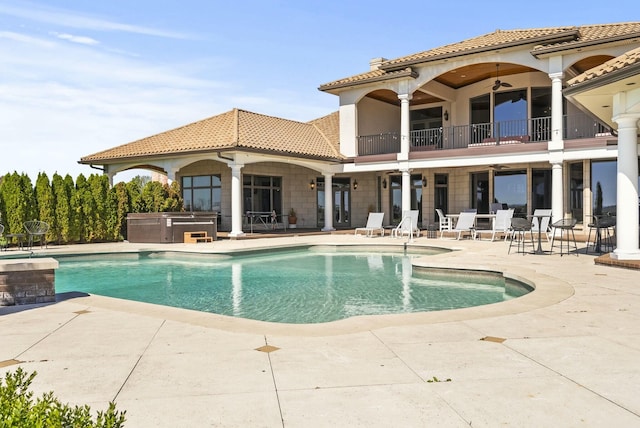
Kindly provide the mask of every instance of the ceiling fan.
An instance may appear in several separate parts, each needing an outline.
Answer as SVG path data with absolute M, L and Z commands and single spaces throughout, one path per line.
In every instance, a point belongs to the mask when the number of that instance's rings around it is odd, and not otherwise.
M 511 83 L 503 82 L 499 79 L 499 64 L 496 64 L 496 80 L 492 89 L 494 91 L 498 90 L 501 87 L 512 87 Z

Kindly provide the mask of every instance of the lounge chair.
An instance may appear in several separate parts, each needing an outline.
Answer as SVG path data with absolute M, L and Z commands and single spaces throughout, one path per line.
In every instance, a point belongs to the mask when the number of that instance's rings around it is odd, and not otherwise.
M 400 238 L 405 235 L 409 236 L 411 240 L 414 236 L 419 237 L 420 235 L 420 231 L 418 227 L 419 210 L 410 210 L 408 211 L 403 211 L 402 218 L 401 222 L 399 223 L 397 227 L 393 229 L 391 233 L 392 237 Z
M 379 232 L 381 236 L 384 236 L 384 229 L 382 223 L 383 223 L 384 213 L 380 212 L 380 213 L 373 212 L 368 215 L 367 223 L 365 227 L 360 227 L 355 229 L 354 235 L 357 235 L 359 231 L 365 232 L 365 236 L 370 237 Z
M 495 217 L 493 220 L 493 224 L 492 229 L 482 230 L 476 230 L 476 236 L 480 236 L 484 233 L 492 232 L 491 241 L 493 242 L 497 233 L 504 233 L 504 239 L 506 240 L 509 234 L 510 229 L 511 225 L 511 220 L 514 213 L 514 209 L 508 209 L 506 210 L 500 209 L 495 212 Z
M 32 248 L 34 241 L 39 241 L 42 249 L 43 245 L 46 249 L 47 242 L 46 238 L 46 234 L 49 230 L 49 226 L 46 222 L 37 220 L 32 220 L 24 223 L 24 227 L 27 235 L 28 248 Z
M 442 237 L 443 233 L 444 232 L 448 232 L 452 231 L 453 226 L 452 223 L 452 219 L 449 217 L 445 216 L 445 215 L 441 209 L 436 209 L 437 214 L 439 219 L 439 225 L 440 237 Z
M 454 228 L 451 231 L 456 233 L 458 241 L 461 238 L 463 233 L 468 232 L 473 240 L 475 237 L 475 222 L 476 212 L 461 212 L 456 223 Z

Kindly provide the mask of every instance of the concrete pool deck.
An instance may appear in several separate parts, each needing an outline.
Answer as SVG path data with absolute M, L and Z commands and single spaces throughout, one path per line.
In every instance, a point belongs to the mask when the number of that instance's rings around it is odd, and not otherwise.
M 116 401 L 119 410 L 127 410 L 127 427 L 221 426 L 225 427 L 460 426 L 563 426 L 640 426 L 640 271 L 594 264 L 594 255 L 507 255 L 508 242 L 417 238 L 413 244 L 462 250 L 421 259 L 426 266 L 475 268 L 504 272 L 536 283 L 539 288 L 530 295 L 504 303 L 460 310 L 398 316 L 366 317 L 312 326 L 275 325 L 96 296 L 64 296 L 55 304 L 0 308 L 0 375 L 21 366 L 28 372 L 38 371 L 33 387 L 36 395 L 52 390 L 62 402 L 91 405 L 94 410 L 105 409 L 109 401 Z M 378 245 L 401 244 L 401 239 L 322 235 L 219 241 L 209 244 L 107 244 L 60 246 L 33 250 L 38 255 L 148 250 L 209 252 L 266 249 L 281 245 L 366 244 Z M 19 251 L 9 251 L 1 257 L 19 255 Z

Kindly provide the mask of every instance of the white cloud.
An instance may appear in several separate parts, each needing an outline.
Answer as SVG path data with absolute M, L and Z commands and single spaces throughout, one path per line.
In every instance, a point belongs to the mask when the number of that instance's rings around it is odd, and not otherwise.
M 65 33 L 59 33 L 53 32 L 52 34 L 58 38 L 76 43 L 88 45 L 96 45 L 100 43 L 92 38 L 84 36 L 77 36 Z
M 54 44 L 50 41 L 35 37 L 24 34 L 8 31 L 2 31 L 0 34 L 0 39 L 3 39 L 21 43 L 30 44 L 40 45 L 42 47 L 50 47 Z
M 20 6 L 13 6 L 0 4 L 0 14 L 16 17 L 36 22 L 51 24 L 72 28 L 93 30 L 98 31 L 113 31 L 146 35 L 166 38 L 181 39 L 189 38 L 189 36 L 183 33 L 121 23 L 82 14 L 62 9 L 55 9 L 38 4 L 22 2 Z
M 140 56 L 125 53 L 110 45 L 109 37 L 97 39 L 77 35 L 74 31 L 54 32 L 47 28 L 38 38 L 25 26 L 19 31 L 0 31 L 0 56 L 2 60 L 3 77 L 0 81 L 0 125 L 2 132 L 0 147 L 12 156 L 0 156 L 0 174 L 13 171 L 26 172 L 34 181 L 38 172 L 69 174 L 74 178 L 80 173 L 87 175 L 98 171 L 77 163 L 81 157 L 227 111 L 234 107 L 295 120 L 307 120 L 326 114 L 328 110 L 318 106 L 336 104 L 316 102 L 315 98 L 324 96 L 310 88 L 310 96 L 301 96 L 293 91 L 270 89 L 270 82 L 254 78 L 238 81 L 238 61 L 201 51 L 176 57 L 165 53 L 157 57 L 145 48 L 158 46 L 127 44 L 126 49 L 139 50 Z M 100 28 L 120 28 L 109 21 L 99 22 L 72 14 L 60 16 L 54 12 L 37 10 L 28 16 L 45 23 L 60 18 L 64 23 L 85 30 Z M 31 10 L 0 6 L 0 14 L 28 15 Z

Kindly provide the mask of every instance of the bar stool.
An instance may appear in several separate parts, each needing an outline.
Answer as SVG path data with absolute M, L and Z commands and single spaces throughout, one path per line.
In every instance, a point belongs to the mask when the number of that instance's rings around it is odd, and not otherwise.
M 594 228 L 595 232 L 593 246 L 595 253 L 600 253 L 607 252 L 607 247 L 610 251 L 614 250 L 612 235 L 613 230 L 615 234 L 616 216 L 600 215 L 594 215 L 592 223 L 588 223 L 589 232 L 586 244 L 586 252 L 589 253 L 589 245 L 591 242 L 591 234 Z
M 521 252 L 520 249 L 520 244 L 522 244 L 522 250 L 523 256 L 525 252 L 526 234 L 529 233 L 531 240 L 531 247 L 534 248 L 533 234 L 529 232 L 531 232 L 532 225 L 530 221 L 526 219 L 518 217 L 513 217 L 511 220 L 511 240 L 508 251 L 508 254 L 510 254 L 511 247 L 513 243 L 514 239 L 517 239 L 517 252 Z
M 563 256 L 563 234 L 566 233 L 567 249 L 566 254 L 570 254 L 570 239 L 572 239 L 574 243 L 574 247 L 576 256 L 578 256 L 578 252 L 577 245 L 575 238 L 574 228 L 577 223 L 577 219 L 572 218 L 570 219 L 562 219 L 557 221 L 552 224 L 552 232 L 551 251 L 553 251 L 554 246 L 554 242 L 556 235 L 556 230 L 560 230 L 560 255 Z M 572 234 L 569 237 L 569 231 Z

